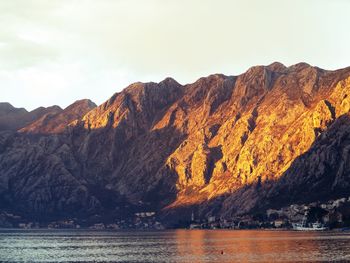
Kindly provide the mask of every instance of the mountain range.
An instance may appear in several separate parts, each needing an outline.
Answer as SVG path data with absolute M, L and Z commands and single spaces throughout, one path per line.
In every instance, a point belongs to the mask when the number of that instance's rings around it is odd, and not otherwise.
M 8 103 L 0 103 L 0 210 L 9 211 L 30 218 L 45 220 L 72 217 L 84 218 L 98 215 L 106 219 L 130 216 L 137 211 L 156 211 L 165 222 L 171 223 L 188 218 L 193 210 L 198 216 L 217 215 L 223 217 L 256 213 L 292 204 L 327 200 L 350 195 L 350 68 L 331 71 L 301 63 L 288 67 L 276 62 L 267 66 L 255 66 L 239 76 L 228 76 L 216 74 L 201 78 L 192 84 L 182 85 L 170 77 L 158 83 L 134 83 L 98 106 L 89 100 L 80 100 L 63 109 L 57 106 L 42 108 L 29 112 L 22 108 L 15 108 Z

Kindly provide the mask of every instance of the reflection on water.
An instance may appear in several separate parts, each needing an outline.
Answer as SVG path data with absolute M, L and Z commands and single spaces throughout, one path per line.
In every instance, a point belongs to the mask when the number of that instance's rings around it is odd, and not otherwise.
M 316 261 L 345 260 L 350 260 L 350 235 L 342 233 L 310 233 L 282 231 L 182 231 L 176 231 L 179 259 L 187 259 L 184 261 L 203 262 L 219 261 L 222 262 L 248 262 L 303 261 Z
M 95 262 L 269 262 L 288 261 L 292 262 L 301 261 L 332 261 L 350 260 L 350 234 L 326 232 L 320 233 L 311 233 L 280 231 L 240 231 L 218 230 L 182 230 L 155 232 L 99 232 L 95 231 L 31 230 L 0 230 L 0 261 L 33 262 L 70 262 L 74 261 Z

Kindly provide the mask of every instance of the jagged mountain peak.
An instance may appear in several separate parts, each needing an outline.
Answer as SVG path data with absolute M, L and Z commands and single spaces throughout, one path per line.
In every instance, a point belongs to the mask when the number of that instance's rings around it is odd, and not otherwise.
M 81 110 L 83 108 L 90 109 L 92 109 L 98 106 L 95 103 L 89 99 L 80 99 L 71 104 L 65 108 L 64 107 L 64 111 L 70 111 L 74 109 Z
M 84 117 L 85 127 L 96 128 L 106 127 L 109 124 L 115 127 L 122 121 L 133 122 L 134 125 L 142 129 L 148 129 L 156 117 L 157 113 L 176 100 L 182 92 L 182 86 L 174 80 L 168 78 L 158 83 L 152 82 L 145 83 L 137 82 L 130 85 L 120 92 L 114 94 L 111 98 Z
M 54 106 L 45 108 L 46 107 L 40 107 L 29 112 L 23 108 L 17 108 L 13 107 L 10 103 L 0 103 L 0 130 L 12 130 L 14 131 L 20 129 L 36 120 L 44 115 L 48 113 L 57 112 L 61 110 L 58 106 Z
M 32 110 L 31 112 L 33 113 L 34 112 L 40 112 L 45 110 L 49 110 L 60 111 L 63 109 L 61 107 L 57 105 L 52 105 L 54 106 L 45 107 L 41 106 L 37 108 Z
M 288 68 L 282 63 L 278 62 L 274 62 L 270 64 L 267 67 L 269 70 L 278 72 L 282 72 L 286 70 Z
M 309 64 L 305 62 L 300 62 L 298 63 L 297 63 L 288 67 L 291 70 L 300 71 L 298 70 L 303 70 L 303 69 L 312 67 L 314 67 Z
M 95 103 L 88 99 L 81 99 L 83 100 L 78 100 L 68 106 L 63 110 L 59 108 L 59 110 L 47 113 L 40 118 L 20 130 L 20 131 L 25 133 L 38 134 L 48 134 L 61 133 L 65 131 L 69 125 L 73 122 L 77 122 L 86 114 L 93 109 L 97 107 Z
M 174 85 L 178 86 L 182 84 L 179 84 L 175 79 L 170 77 L 166 77 L 165 79 L 159 82 L 159 84 L 163 84 L 162 83 L 166 85 Z

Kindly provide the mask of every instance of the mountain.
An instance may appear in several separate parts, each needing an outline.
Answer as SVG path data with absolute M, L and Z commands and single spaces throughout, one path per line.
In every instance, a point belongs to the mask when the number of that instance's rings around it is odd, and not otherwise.
M 31 133 L 41 134 L 58 133 L 63 132 L 68 125 L 72 122 L 82 118 L 85 114 L 91 110 L 96 107 L 96 104 L 89 100 L 85 99 L 86 100 L 79 100 L 70 105 L 63 110 L 56 112 L 51 112 L 44 114 L 44 115 L 28 125 L 19 130 L 22 132 Z
M 13 107 L 10 103 L 2 102 L 0 104 L 0 130 L 13 130 L 11 131 L 17 130 L 27 125 L 46 114 L 52 113 L 53 114 L 58 112 L 62 110 L 59 106 L 54 106 L 46 108 L 40 107 L 34 110 L 29 112 L 23 108 L 17 108 Z
M 157 211 L 166 222 L 173 222 L 187 217 L 194 209 L 198 215 L 216 214 L 225 217 L 253 213 L 292 204 L 349 196 L 350 164 L 348 154 L 350 147 L 349 129 L 350 91 L 350 68 L 328 71 L 302 63 L 287 67 L 277 62 L 267 66 L 255 66 L 239 76 L 228 76 L 217 74 L 202 78 L 191 84 L 181 85 L 169 77 L 159 83 L 134 83 L 97 107 L 85 100 L 84 114 L 70 114 L 64 110 L 58 113 L 44 116 L 17 132 L 7 131 L 0 134 L 0 209 L 10 211 L 35 218 L 56 218 L 74 217 L 86 218 L 97 216 L 112 218 L 126 216 L 138 211 Z

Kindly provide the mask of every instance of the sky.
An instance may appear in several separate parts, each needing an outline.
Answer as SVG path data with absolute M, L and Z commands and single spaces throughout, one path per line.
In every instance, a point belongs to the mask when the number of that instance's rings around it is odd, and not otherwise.
M 0 0 L 0 101 L 9 102 L 16 107 L 24 107 L 29 111 L 41 106 L 59 105 L 64 108 L 76 100 L 88 98 L 99 104 L 131 83 L 138 81 L 146 82 L 151 81 L 158 82 L 170 76 L 182 84 L 191 83 L 201 77 L 216 73 L 222 73 L 228 75 L 238 75 L 255 65 L 267 65 L 275 61 L 281 62 L 288 66 L 302 61 L 326 69 L 335 69 L 350 66 L 350 0 L 78 0 Z

